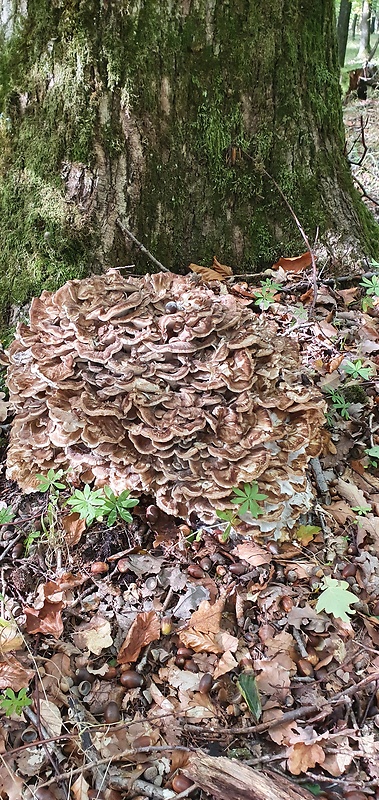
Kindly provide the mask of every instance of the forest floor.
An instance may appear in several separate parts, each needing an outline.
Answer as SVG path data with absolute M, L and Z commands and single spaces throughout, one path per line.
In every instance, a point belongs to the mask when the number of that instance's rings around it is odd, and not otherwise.
M 249 540 L 236 523 L 228 535 L 226 523 L 192 527 L 160 512 L 149 497 L 134 507 L 132 523 L 95 521 L 88 525 L 63 509 L 69 493 L 59 473 L 52 474 L 40 493 L 26 496 L 5 478 L 6 443 L 4 439 L 0 494 L 0 650 L 0 795 L 11 800 L 154 798 L 272 800 L 319 797 L 329 800 L 379 798 L 379 277 L 373 267 L 363 279 L 317 282 L 317 297 L 306 258 L 284 263 L 268 273 L 266 288 L 229 279 L 229 290 L 253 301 L 256 309 L 299 343 L 305 378 L 317 385 L 328 403 L 322 456 L 311 461 L 309 476 L 315 504 L 287 541 Z M 344 109 L 350 159 L 360 161 L 353 169 L 376 216 L 379 210 L 379 99 L 352 101 Z M 2 423 L 5 438 L 9 419 Z

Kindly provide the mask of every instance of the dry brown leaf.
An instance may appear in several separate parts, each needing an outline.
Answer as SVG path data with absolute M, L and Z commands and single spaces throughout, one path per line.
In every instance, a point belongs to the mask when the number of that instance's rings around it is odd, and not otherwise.
M 221 617 L 225 602 L 224 598 L 220 597 L 212 606 L 207 600 L 202 601 L 198 609 L 192 614 L 188 623 L 187 628 L 195 629 L 197 632 L 210 633 L 217 633 L 220 631 L 221 621 Z
M 245 561 L 252 566 L 256 567 L 272 562 L 272 555 L 265 549 L 252 541 L 240 544 L 232 550 L 232 554 Z
M 352 519 L 355 515 L 350 506 L 344 501 L 340 500 L 332 503 L 331 505 L 327 506 L 327 510 L 340 525 L 344 525 L 348 519 Z
M 254 662 L 254 667 L 259 673 L 256 678 L 257 686 L 260 692 L 281 701 L 287 696 L 290 685 L 290 671 L 279 664 L 274 660 L 258 660 Z
M 354 757 L 354 752 L 347 743 L 344 745 L 339 745 L 335 753 L 329 753 L 327 754 L 323 763 L 323 769 L 335 777 L 343 775 L 352 762 Z
M 355 483 L 345 481 L 341 478 L 339 478 L 336 487 L 339 495 L 346 499 L 352 508 L 355 507 L 367 506 L 369 504 L 365 496 L 362 491 L 357 487 Z
M 88 650 L 95 655 L 99 655 L 103 649 L 112 646 L 113 642 L 111 634 L 111 629 L 110 622 L 106 619 L 97 614 L 87 623 L 82 624 L 76 632 L 72 634 L 75 645 L 81 649 Z
M 5 796 L 10 800 L 19 800 L 22 796 L 22 792 L 24 785 L 24 781 L 19 777 L 16 774 L 13 770 L 13 762 L 9 760 L 6 761 L 8 762 L 0 764 L 0 792 L 1 798 Z
M 222 675 L 229 672 L 237 667 L 238 663 L 232 654 L 228 649 L 220 658 L 217 665 L 213 676 L 215 680 Z
M 41 723 L 42 723 L 49 733 L 52 738 L 60 735 L 62 728 L 62 719 L 60 711 L 56 704 L 42 697 L 39 702 L 40 714 Z
M 65 600 L 63 592 L 57 583 L 50 581 L 45 584 L 41 584 L 38 588 L 34 607 L 24 607 L 24 612 L 26 615 L 26 628 L 29 633 L 34 634 L 38 632 L 51 635 L 56 638 L 60 637 L 63 631 L 63 622 L 61 616 L 61 612 L 65 605 Z
M 292 737 L 296 736 L 299 732 L 299 728 L 296 721 L 293 720 L 288 722 L 284 722 L 282 725 L 278 724 L 269 728 L 268 733 L 273 742 L 279 745 L 287 744 L 288 745 Z M 275 707 L 264 711 L 262 717 L 262 722 L 266 723 L 274 720 L 278 720 L 282 718 L 284 713 L 281 709 Z
M 213 263 L 211 268 L 205 267 L 191 263 L 189 266 L 190 270 L 200 275 L 205 281 L 216 280 L 222 280 L 233 275 L 233 271 L 229 266 L 220 264 L 215 256 L 213 258 Z
M 356 300 L 356 296 L 358 291 L 358 287 L 351 287 L 349 288 L 336 290 L 336 294 L 343 299 L 345 306 L 348 306 Z
M 71 513 L 62 517 L 62 525 L 64 530 L 66 534 L 65 538 L 67 543 L 69 547 L 71 547 L 78 544 L 84 531 L 86 527 L 86 523 L 85 519 L 81 519 L 79 513 Z
M 82 775 L 80 775 L 71 786 L 71 790 L 74 800 L 88 800 L 88 790 L 90 789 L 90 785 Z
M 310 251 L 307 251 L 301 255 L 297 257 L 288 258 L 282 257 L 273 265 L 273 269 L 277 269 L 280 267 L 286 272 L 293 272 L 297 273 L 302 271 L 306 269 L 312 265 L 312 260 Z
M 293 745 L 288 749 L 287 764 L 290 771 L 293 775 L 298 775 L 304 772 L 318 764 L 322 765 L 325 760 L 325 754 L 322 748 L 319 744 L 315 743 L 308 744 L 302 741 Z
M 197 653 L 205 652 L 214 653 L 222 653 L 223 649 L 220 644 L 215 641 L 215 634 L 207 634 L 199 632 L 191 628 L 180 632 L 179 637 L 184 646 L 191 648 Z
M 7 652 L 23 649 L 25 643 L 23 635 L 15 624 L 10 623 L 0 629 L 0 654 L 9 653 Z
M 117 660 L 120 663 L 134 662 L 138 657 L 142 648 L 151 642 L 159 639 L 161 631 L 160 619 L 155 611 L 153 610 L 147 612 L 142 612 L 137 615 L 120 649 Z
M 331 359 L 330 360 L 326 365 L 327 374 L 328 373 L 330 374 L 336 371 L 342 362 L 344 360 L 345 356 L 344 354 L 340 354 Z
M 34 676 L 34 671 L 23 666 L 18 659 L 11 655 L 7 655 L 6 659 L 0 662 L 0 690 L 11 688 L 14 692 L 18 692 L 21 688 L 26 688 Z

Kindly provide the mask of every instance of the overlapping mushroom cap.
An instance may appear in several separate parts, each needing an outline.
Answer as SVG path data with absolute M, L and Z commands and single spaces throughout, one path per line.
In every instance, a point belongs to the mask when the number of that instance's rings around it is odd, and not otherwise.
M 309 495 L 305 473 L 307 461 L 320 451 L 320 427 L 323 421 L 323 402 L 315 388 L 302 386 L 297 343 L 279 334 L 275 325 L 246 307 L 246 301 L 231 295 L 221 283 L 209 288 L 196 275 L 182 276 L 166 273 L 124 279 L 117 270 L 109 270 L 106 274 L 68 282 L 54 294 L 46 292 L 32 302 L 29 326 L 21 324 L 9 351 L 8 383 L 14 415 L 6 472 L 25 492 L 37 489 L 36 473 L 46 473 L 50 467 L 70 467 L 74 479 L 110 486 L 116 494 L 126 489 L 155 496 L 157 505 L 166 512 L 188 519 L 192 512 L 207 523 L 215 519 L 215 510 L 229 506 L 232 487 L 255 480 L 268 496 L 264 515 L 253 523 L 263 532 L 274 533 L 291 524 L 308 505 Z

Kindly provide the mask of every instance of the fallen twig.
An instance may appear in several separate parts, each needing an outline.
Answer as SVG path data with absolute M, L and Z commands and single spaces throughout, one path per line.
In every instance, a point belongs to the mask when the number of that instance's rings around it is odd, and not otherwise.
M 116 223 L 125 236 L 132 240 L 135 245 L 162 271 L 168 272 L 171 271 L 167 268 L 153 256 L 151 252 L 143 245 L 119 219 L 117 219 Z

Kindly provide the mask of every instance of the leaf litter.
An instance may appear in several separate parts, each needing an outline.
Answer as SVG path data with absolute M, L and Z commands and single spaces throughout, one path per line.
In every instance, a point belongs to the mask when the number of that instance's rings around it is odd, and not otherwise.
M 290 536 L 274 538 L 251 529 L 247 510 L 260 517 L 266 498 L 255 482 L 239 487 L 231 501 L 231 526 L 226 537 L 227 519 L 209 525 L 184 522 L 157 510 L 152 497 L 142 498 L 132 512 L 132 519 L 94 519 L 89 527 L 79 514 L 63 512 L 60 545 L 51 558 L 51 544 L 41 534 L 40 518 L 47 512 L 45 495 L 22 496 L 15 485 L 1 477 L 2 509 L 14 509 L 2 526 L 0 557 L 2 561 L 0 661 L 1 797 L 35 797 L 46 788 L 57 798 L 123 797 L 131 785 L 138 795 L 170 799 L 187 789 L 193 798 L 219 797 L 210 777 L 215 754 L 229 775 L 237 758 L 254 783 L 257 767 L 269 775 L 272 787 L 287 779 L 300 797 L 349 798 L 379 797 L 379 465 L 374 456 L 379 443 L 379 312 L 373 285 L 319 285 L 313 314 L 307 314 L 314 297 L 308 287 L 309 253 L 296 259 L 281 259 L 265 276 L 264 295 L 257 284 L 237 283 L 230 270 L 215 260 L 210 272 L 190 266 L 206 280 L 223 279 L 229 289 L 279 326 L 279 335 L 291 336 L 301 347 L 304 385 L 315 382 L 328 403 L 322 453 L 309 470 L 308 481 L 314 504 L 300 517 Z M 6 690 L 11 690 L 18 713 L 5 713 Z M 280 286 L 270 296 L 267 280 Z M 32 530 L 37 533 L 26 550 L 25 543 Z M 49 758 L 43 740 L 53 742 Z M 23 705 L 23 689 L 32 703 Z M 207 780 L 200 770 L 210 769 Z

